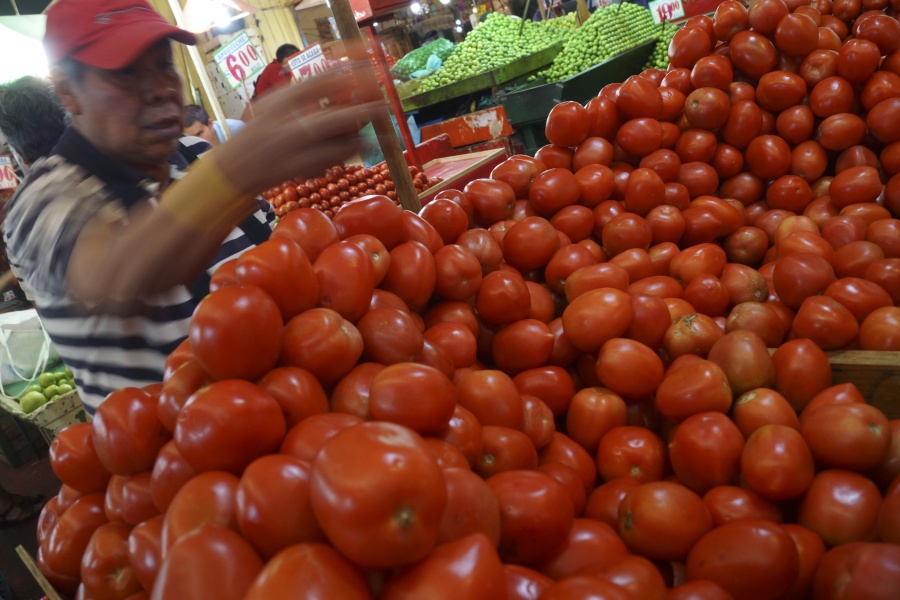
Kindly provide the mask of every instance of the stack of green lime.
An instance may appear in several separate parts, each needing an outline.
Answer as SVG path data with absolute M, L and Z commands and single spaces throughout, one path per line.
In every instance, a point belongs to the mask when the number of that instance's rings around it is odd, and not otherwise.
M 61 372 L 44 372 L 30 385 L 25 388 L 24 393 L 19 400 L 20 406 L 25 413 L 33 412 L 45 404 L 75 389 L 73 374 L 68 368 Z
M 523 24 L 521 19 L 500 13 L 490 13 L 482 23 L 467 34 L 466 39 L 458 44 L 437 72 L 420 80 L 418 94 L 465 79 L 510 63 L 564 41 L 578 31 L 575 13 L 537 23 L 527 19 Z
M 680 27 L 677 24 L 665 23 L 657 28 L 658 37 L 654 51 L 643 69 L 655 68 L 663 70 L 667 70 L 669 66 L 668 49 L 671 40 Z
M 623 52 L 655 38 L 658 34 L 659 26 L 654 25 L 650 11 L 646 8 L 629 2 L 597 8 L 566 44 L 563 49 L 548 69 L 538 73 L 549 83 L 569 78 Z

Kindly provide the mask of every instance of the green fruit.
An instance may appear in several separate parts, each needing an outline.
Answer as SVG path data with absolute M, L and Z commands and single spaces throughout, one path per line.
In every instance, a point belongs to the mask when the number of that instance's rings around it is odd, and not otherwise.
M 73 373 L 70 369 L 66 368 L 64 372 L 66 374 L 67 378 L 72 379 L 74 378 L 74 374 Z
M 47 397 L 48 399 L 54 396 L 59 394 L 58 386 L 55 384 L 47 386 L 43 389 L 43 395 Z
M 27 393 L 20 398 L 19 401 L 20 406 L 25 413 L 29 413 L 33 412 L 48 402 L 48 398 L 40 392 L 33 391 Z
M 55 378 L 57 383 L 60 383 L 59 382 L 67 379 L 67 376 L 65 372 L 58 372 L 60 373 L 55 373 Z
M 59 383 L 57 388 L 59 395 L 63 395 L 70 392 L 74 389 L 72 385 L 68 383 Z
M 56 383 L 56 375 L 50 372 L 46 372 L 40 374 L 37 380 L 37 384 L 44 388 L 48 386 Z
M 40 393 L 44 389 L 39 385 L 35 383 L 35 384 L 28 385 L 23 391 L 27 393 L 35 391 Z

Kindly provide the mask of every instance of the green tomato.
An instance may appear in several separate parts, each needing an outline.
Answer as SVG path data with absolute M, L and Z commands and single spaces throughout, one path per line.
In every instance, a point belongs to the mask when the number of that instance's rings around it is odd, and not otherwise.
M 58 385 L 54 384 L 44 387 L 43 394 L 48 398 L 59 394 Z
M 37 384 L 44 388 L 48 386 L 56 383 L 56 375 L 50 372 L 46 372 L 40 374 L 37 380 Z
M 28 385 L 23 391 L 26 394 L 30 392 L 37 392 L 41 393 L 43 389 L 39 384 L 36 383 Z
M 43 394 L 35 391 L 31 391 L 22 396 L 19 400 L 20 406 L 25 413 L 29 413 L 33 412 L 48 402 L 48 398 Z
M 62 395 L 72 392 L 74 388 L 72 384 L 66 383 L 60 383 L 57 387 L 58 395 Z

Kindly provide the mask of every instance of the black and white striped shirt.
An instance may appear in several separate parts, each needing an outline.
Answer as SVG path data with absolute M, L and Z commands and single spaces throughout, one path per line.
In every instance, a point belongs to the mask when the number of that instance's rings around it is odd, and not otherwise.
M 91 413 L 111 391 L 128 386 L 141 386 L 161 381 L 165 359 L 172 350 L 187 337 L 189 321 L 197 305 L 208 290 L 208 278 L 192 286 L 176 286 L 164 292 L 116 307 L 115 314 L 96 311 L 88 312 L 69 295 L 65 281 L 68 262 L 76 240 L 87 223 L 97 217 L 116 223 L 125 223 L 130 208 L 139 202 L 155 202 L 159 185 L 130 167 L 103 154 L 72 128 L 68 128 L 49 157 L 36 162 L 16 194 L 9 202 L 4 223 L 4 235 L 11 267 L 29 298 L 33 301 L 48 333 L 63 361 L 73 371 L 81 399 Z M 207 271 L 210 275 L 219 264 L 239 255 L 267 236 L 274 223 L 274 215 L 265 202 L 261 201 L 260 209 L 225 239 Z M 177 179 L 184 173 L 173 165 L 172 176 Z

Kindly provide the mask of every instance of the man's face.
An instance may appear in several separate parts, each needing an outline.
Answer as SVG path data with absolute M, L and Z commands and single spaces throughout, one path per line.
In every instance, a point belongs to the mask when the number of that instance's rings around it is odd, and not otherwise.
M 174 66 L 169 40 L 163 40 L 149 49 L 130 66 L 116 71 L 85 67 L 82 80 L 65 87 L 71 92 L 60 95 L 66 107 L 73 115 L 73 122 L 78 130 L 102 151 L 144 172 L 162 167 L 176 150 L 183 126 L 183 104 L 181 79 Z
M 213 145 L 219 145 L 219 140 L 210 124 L 206 124 L 196 120 L 194 123 L 185 127 L 184 132 L 185 135 L 196 136 L 208 142 Z

